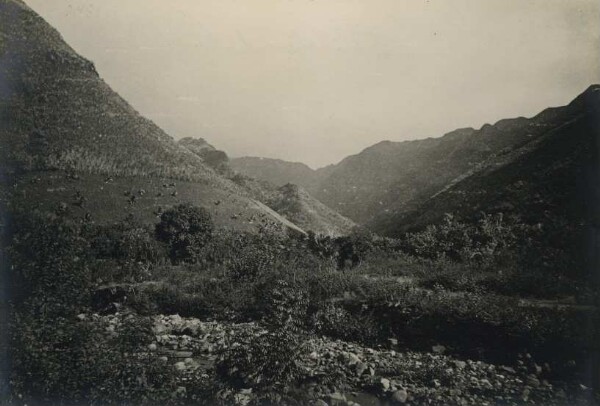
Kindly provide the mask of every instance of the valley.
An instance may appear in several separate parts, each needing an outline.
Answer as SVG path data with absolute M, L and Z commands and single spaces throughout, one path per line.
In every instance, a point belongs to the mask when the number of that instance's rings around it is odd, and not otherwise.
M 0 212 L 2 311 L 0 403 L 10 405 L 301 405 L 334 406 L 451 405 L 595 405 L 600 401 L 600 304 L 598 270 L 600 87 L 594 84 L 566 106 L 547 109 L 531 118 L 506 119 L 478 128 L 457 129 L 438 138 L 398 142 L 383 141 L 318 171 L 303 164 L 264 158 L 232 158 L 215 147 L 220 140 L 186 137 L 177 141 L 138 112 L 104 82 L 93 63 L 76 53 L 51 26 L 21 0 L 0 0 Z

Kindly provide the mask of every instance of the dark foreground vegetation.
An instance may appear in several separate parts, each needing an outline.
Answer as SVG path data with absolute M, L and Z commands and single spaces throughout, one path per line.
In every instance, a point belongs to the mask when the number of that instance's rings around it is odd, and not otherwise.
M 377 238 L 362 231 L 339 239 L 287 232 L 265 222 L 258 234 L 216 229 L 207 210 L 182 204 L 162 213 L 154 228 L 137 224 L 130 217 L 111 225 L 99 225 L 87 220 L 68 220 L 63 214 L 17 213 L 11 216 L 10 279 L 11 304 L 11 398 L 6 401 L 16 404 L 325 404 L 523 404 L 593 404 L 600 340 L 597 290 L 578 269 L 586 269 L 568 245 L 551 245 L 559 230 L 541 229 L 498 215 L 482 215 L 477 223 L 463 223 L 449 215 L 442 223 L 395 240 Z

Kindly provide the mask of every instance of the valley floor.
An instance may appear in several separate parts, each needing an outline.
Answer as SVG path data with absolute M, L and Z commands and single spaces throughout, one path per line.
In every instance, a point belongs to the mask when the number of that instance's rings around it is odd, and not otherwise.
M 524 404 L 555 405 L 589 404 L 592 391 L 583 385 L 575 385 L 549 379 L 549 365 L 538 365 L 529 354 L 522 354 L 514 365 L 502 365 L 444 355 L 445 349 L 442 345 L 433 346 L 430 352 L 405 351 L 397 347 L 397 342 L 393 340 L 385 347 L 370 348 L 349 342 L 312 336 L 306 343 L 300 361 L 310 379 L 297 390 L 304 393 L 316 405 L 385 405 L 400 404 L 423 405 L 455 405 Z M 164 365 L 164 369 L 172 369 L 178 376 L 179 387 L 176 394 L 184 395 L 190 383 L 197 381 L 199 376 L 208 379 L 211 370 L 224 350 L 243 344 L 250 336 L 258 336 L 267 332 L 255 323 L 229 323 L 160 315 L 154 317 L 154 342 L 139 351 L 153 353 Z M 253 400 L 253 388 L 226 389 L 217 395 L 223 399 L 236 404 L 245 405 Z M 134 316 L 125 312 L 107 316 L 94 314 L 78 316 L 93 318 L 105 324 L 108 332 L 115 331 L 115 326 Z M 332 375 L 338 377 L 337 383 L 330 383 Z

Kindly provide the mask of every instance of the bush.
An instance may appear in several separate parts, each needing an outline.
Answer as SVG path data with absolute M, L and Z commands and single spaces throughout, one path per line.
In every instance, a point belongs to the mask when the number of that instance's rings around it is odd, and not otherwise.
M 156 236 L 158 240 L 167 243 L 170 259 L 175 263 L 184 262 L 197 262 L 203 247 L 211 240 L 214 227 L 210 213 L 206 209 L 188 204 L 182 204 L 164 212 L 161 216 L 161 221 L 156 226 Z

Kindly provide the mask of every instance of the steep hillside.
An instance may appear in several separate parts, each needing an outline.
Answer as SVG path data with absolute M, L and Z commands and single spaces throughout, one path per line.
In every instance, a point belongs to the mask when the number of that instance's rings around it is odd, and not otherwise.
M 492 125 L 487 124 L 479 129 L 467 128 L 455 130 L 441 137 L 401 142 L 384 141 L 370 147 L 357 154 L 346 158 L 339 163 L 315 171 L 291 172 L 283 168 L 294 168 L 296 164 L 287 164 L 271 160 L 247 159 L 253 164 L 239 167 L 241 171 L 252 174 L 260 179 L 271 179 L 275 177 L 280 184 L 300 178 L 297 183 L 304 186 L 320 201 L 358 223 L 383 233 L 392 235 L 410 226 L 401 224 L 405 215 L 416 211 L 433 196 L 439 194 L 484 169 L 488 170 L 509 157 L 518 156 L 537 146 L 546 135 L 566 124 L 581 114 L 581 98 L 567 106 L 547 109 L 533 118 L 503 119 Z M 593 87 L 586 94 L 593 92 Z
M 178 141 L 178 144 L 188 149 L 195 154 L 202 158 L 203 162 L 220 173 L 228 173 L 229 169 L 229 159 L 226 153 L 217 149 L 202 138 L 196 138 L 186 137 Z
M 11 190 L 3 190 L 2 198 L 15 206 L 55 210 L 73 205 L 72 214 L 113 221 L 128 214 L 153 222 L 154 213 L 174 204 L 188 201 L 214 210 L 216 223 L 244 229 L 254 229 L 258 222 L 249 220 L 257 217 L 293 228 L 298 228 L 250 197 L 247 192 L 215 171 L 198 155 L 179 145 L 152 122 L 140 115 L 99 77 L 92 63 L 80 56 L 64 42 L 59 33 L 20 0 L 0 0 L 0 146 L 0 158 L 3 179 L 11 179 Z M 182 181 L 176 189 L 174 180 Z
M 246 189 L 251 196 L 267 205 L 285 218 L 307 231 L 312 231 L 318 234 L 335 236 L 348 234 L 356 227 L 355 223 L 317 200 L 301 187 L 293 184 L 288 184 L 278 187 L 268 182 L 237 174 L 232 177 L 238 184 Z
M 369 225 L 386 235 L 397 236 L 408 230 L 414 230 L 440 220 L 445 213 L 453 213 L 465 218 L 472 218 L 480 212 L 501 212 L 506 215 L 516 215 L 528 224 L 564 224 L 562 237 L 565 242 L 572 237 L 569 232 L 569 226 L 597 227 L 600 222 L 600 86 L 596 85 L 591 87 L 567 106 L 544 111 L 527 122 L 526 127 L 545 130 L 530 142 L 498 152 L 481 164 L 479 170 L 469 176 L 457 179 L 418 207 L 409 211 L 399 211 L 379 217 Z
M 313 169 L 302 163 L 285 161 L 277 159 L 254 157 L 242 157 L 232 159 L 230 164 L 233 169 L 245 175 L 261 180 L 266 181 L 276 186 L 283 186 L 289 183 L 301 186 L 311 193 L 314 193 L 322 176 L 320 171 Z
M 349 233 L 356 225 L 351 221 L 318 201 L 303 189 L 291 184 L 279 186 L 265 180 L 259 180 L 254 177 L 239 174 L 234 170 L 235 166 L 228 158 L 225 152 L 216 149 L 204 139 L 184 138 L 179 143 L 202 158 L 204 162 L 228 178 L 232 180 L 250 196 L 256 200 L 261 202 L 289 221 L 300 227 L 304 230 L 327 235 L 341 235 Z

